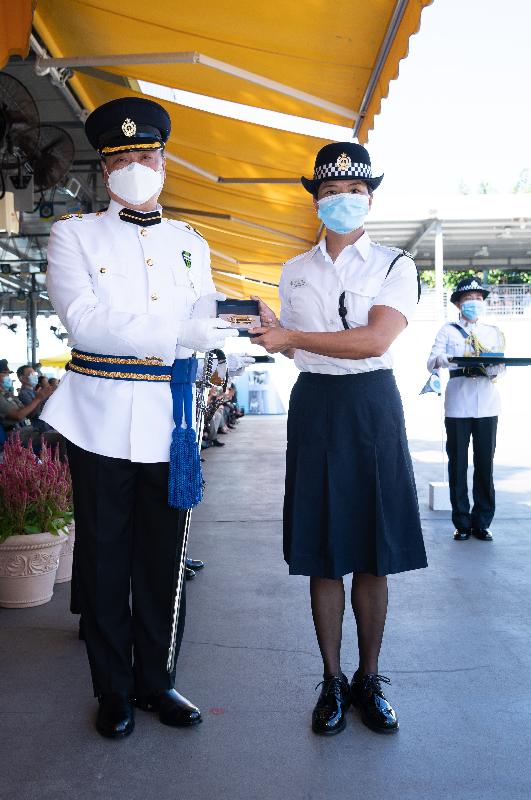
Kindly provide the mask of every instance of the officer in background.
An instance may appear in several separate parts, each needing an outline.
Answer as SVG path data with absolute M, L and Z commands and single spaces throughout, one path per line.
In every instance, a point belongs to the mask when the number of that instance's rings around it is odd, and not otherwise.
M 284 556 L 291 574 L 310 576 L 311 609 L 323 664 L 322 690 L 312 715 L 312 730 L 319 735 L 335 735 L 345 728 L 348 705 L 359 706 L 363 722 L 376 733 L 391 734 L 398 730 L 398 716 L 383 693 L 382 684 L 391 682 L 379 673 L 379 657 L 388 606 L 387 575 L 425 567 L 427 563 L 400 396 L 394 379 L 389 348 L 411 319 L 418 300 L 417 272 L 412 258 L 402 251 L 373 243 L 363 225 L 383 176 L 373 176 L 369 154 L 365 148 L 349 141 L 325 145 L 316 156 L 313 179 L 301 178 L 304 188 L 312 195 L 315 210 L 327 233 L 315 247 L 286 263 L 279 284 L 281 308 L 279 321 L 264 303 L 260 306 L 262 327 L 252 341 L 263 345 L 268 352 L 281 352 L 293 358 L 300 373 L 292 392 L 289 406 L 284 509 Z M 341 667 L 341 646 L 345 596 L 344 576 L 352 574 L 350 598 L 357 629 L 359 664 L 350 684 Z
M 73 484 L 76 527 L 76 578 L 94 692 L 99 701 L 96 728 L 105 737 L 121 737 L 132 733 L 134 723 L 133 701 L 142 709 L 157 711 L 163 724 L 188 727 L 201 721 L 200 709 L 174 690 L 175 675 L 166 670 L 173 604 L 176 553 L 182 544 L 181 511 L 168 505 L 169 455 L 173 429 L 185 429 L 173 414 L 169 377 L 179 374 L 180 386 L 191 395 L 191 353 L 221 347 L 232 331 L 222 330 L 228 323 L 211 318 L 216 294 L 211 275 L 208 244 L 190 225 L 164 217 L 157 201 L 165 179 L 164 145 L 170 133 L 170 118 L 162 106 L 145 98 L 124 98 L 111 101 L 93 111 L 85 123 L 88 139 L 100 155 L 110 203 L 106 212 L 68 215 L 52 227 L 48 252 L 48 292 L 74 349 L 67 373 L 45 407 L 42 418 L 66 437 Z M 184 594 L 177 634 L 177 654 L 184 629 Z
M 445 424 L 446 430 L 450 497 L 452 508 L 452 521 L 455 526 L 454 539 L 459 542 L 469 539 L 471 534 L 482 541 L 492 541 L 493 537 L 489 529 L 495 510 L 495 494 L 493 478 L 493 464 L 500 399 L 494 380 L 506 369 L 503 365 L 461 368 L 449 361 L 450 356 L 478 356 L 482 354 L 503 354 L 505 342 L 502 332 L 495 326 L 480 322 L 480 318 L 485 312 L 485 300 L 489 293 L 475 277 L 466 277 L 458 283 L 450 298 L 459 311 L 459 322 L 446 323 L 437 334 L 427 364 L 428 369 L 449 368 L 449 378 L 445 394 Z M 468 453 L 471 436 L 473 447 L 473 506 L 471 512 L 467 485 Z

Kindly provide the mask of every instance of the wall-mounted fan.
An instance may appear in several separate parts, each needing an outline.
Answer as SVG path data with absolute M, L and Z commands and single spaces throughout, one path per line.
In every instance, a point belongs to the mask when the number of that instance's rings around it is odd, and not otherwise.
M 41 126 L 36 104 L 30 93 L 19 80 L 5 73 L 0 73 L 0 199 L 4 196 L 6 189 L 15 192 L 15 201 L 17 210 L 33 211 L 33 184 L 41 193 L 55 186 L 65 178 L 72 164 L 75 151 L 73 142 L 69 134 L 61 128 L 49 125 Z
M 15 167 L 33 157 L 37 148 L 39 137 L 39 126 L 40 120 L 36 104 L 29 92 L 20 81 L 10 75 L 0 72 L 0 167 L 3 171 Z
M 66 176 L 73 162 L 75 151 L 73 140 L 65 130 L 56 126 L 46 125 L 40 127 L 38 145 L 34 156 L 30 161 L 33 170 L 35 186 L 42 191 L 57 185 Z

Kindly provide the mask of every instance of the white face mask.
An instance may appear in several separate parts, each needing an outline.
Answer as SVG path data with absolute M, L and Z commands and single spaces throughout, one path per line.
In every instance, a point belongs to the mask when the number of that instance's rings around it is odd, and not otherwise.
M 132 205 L 141 205 L 149 200 L 160 191 L 163 183 L 163 175 L 161 171 L 152 169 L 137 162 L 132 162 L 124 167 L 109 173 L 108 184 L 110 190 L 121 199 Z

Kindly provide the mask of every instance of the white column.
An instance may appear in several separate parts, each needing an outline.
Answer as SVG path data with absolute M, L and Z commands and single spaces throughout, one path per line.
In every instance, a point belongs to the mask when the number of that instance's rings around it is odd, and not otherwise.
M 436 307 L 438 316 L 445 319 L 446 313 L 443 303 L 443 235 L 442 222 L 437 219 L 435 229 L 435 252 L 434 256 L 435 276 Z

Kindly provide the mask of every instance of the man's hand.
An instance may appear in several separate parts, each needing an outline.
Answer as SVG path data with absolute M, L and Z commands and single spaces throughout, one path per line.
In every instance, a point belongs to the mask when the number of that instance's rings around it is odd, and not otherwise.
M 206 352 L 213 349 L 219 349 L 223 347 L 226 338 L 237 336 L 239 335 L 238 331 L 232 327 L 228 321 L 217 318 L 210 318 L 208 319 L 196 319 L 184 320 L 178 323 L 177 338 L 177 343 L 183 347 L 201 352 Z
M 243 374 L 247 366 L 248 366 L 256 361 L 253 357 L 234 353 L 229 353 L 227 356 L 227 367 L 229 375 L 235 377 Z
M 195 302 L 192 312 L 192 318 L 213 318 L 217 316 L 217 301 L 221 301 L 226 300 L 226 295 L 219 292 L 216 292 L 204 295 Z
M 270 327 L 252 328 L 249 330 L 251 337 L 251 343 L 259 345 L 263 347 L 270 353 L 282 352 L 288 350 L 292 347 L 290 340 L 291 331 L 280 326 Z
M 280 322 L 271 308 L 262 300 L 257 296 L 251 296 L 251 299 L 259 303 L 259 309 L 261 325 L 264 327 L 268 327 L 279 326 Z
M 54 388 L 49 386 L 45 386 L 43 387 L 39 387 L 35 390 L 36 400 L 43 401 L 49 398 L 54 392 Z

